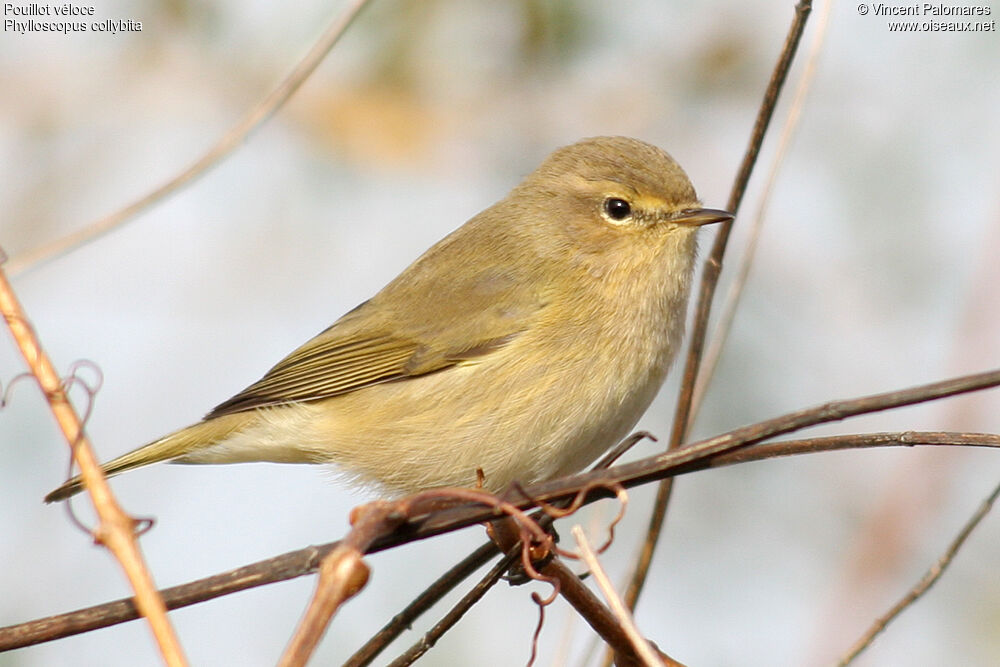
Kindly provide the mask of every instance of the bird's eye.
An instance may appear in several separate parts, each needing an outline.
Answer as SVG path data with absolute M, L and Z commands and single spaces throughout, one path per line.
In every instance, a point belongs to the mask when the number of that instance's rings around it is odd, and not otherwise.
M 612 221 L 622 221 L 631 216 L 632 212 L 631 205 L 625 200 L 618 198 L 609 198 L 604 201 L 603 207 L 606 214 Z

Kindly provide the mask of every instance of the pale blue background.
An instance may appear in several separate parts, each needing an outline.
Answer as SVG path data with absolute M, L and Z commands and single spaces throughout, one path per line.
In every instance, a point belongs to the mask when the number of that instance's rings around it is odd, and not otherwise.
M 13 281 L 37 331 L 60 369 L 82 357 L 98 362 L 106 378 L 87 429 L 104 459 L 192 421 L 253 380 L 276 360 L 377 290 L 432 243 L 502 195 L 555 147 L 594 134 L 627 134 L 664 146 L 684 165 L 707 206 L 723 206 L 764 86 L 791 17 L 792 3 L 541 2 L 555 37 L 532 42 L 525 26 L 525 2 L 376 2 L 291 104 L 215 171 L 108 237 Z M 777 187 L 754 272 L 726 354 L 696 432 L 705 435 L 828 400 L 872 393 L 1000 366 L 1000 198 L 998 34 L 891 34 L 882 20 L 843 2 L 836 7 L 812 96 Z M 689 665 L 829 665 L 922 574 L 997 480 L 1000 460 L 996 451 L 893 450 L 797 458 L 692 475 L 678 483 L 665 537 L 637 622 L 662 647 Z M 132 200 L 193 160 L 279 79 L 330 19 L 331 3 L 95 3 L 99 17 L 142 20 L 143 32 L 116 36 L 0 35 L 0 243 L 12 256 L 71 231 Z M 142 544 L 158 584 L 177 584 L 344 534 L 348 509 L 363 500 L 309 467 L 245 465 L 205 468 L 161 466 L 119 478 L 113 485 L 129 512 L 158 519 Z M 121 597 L 128 590 L 114 562 L 40 498 L 64 477 L 67 451 L 35 389 L 25 382 L 0 417 L 0 626 Z M 861 665 L 1000 664 L 1000 518 L 991 515 L 935 589 L 882 637 Z M 171 614 L 193 665 L 268 665 L 276 662 L 312 591 L 311 578 L 235 595 Z M 314 663 L 337 664 L 438 574 L 484 538 L 477 528 L 373 557 L 370 586 L 336 618 Z M 527 588 L 494 590 L 421 664 L 525 664 L 536 616 Z M 0 656 L 0 665 L 145 665 L 159 662 L 145 625 L 132 623 Z M 997 391 L 837 424 L 822 431 L 917 429 L 1000 430 Z M 591 636 L 578 618 L 567 644 L 567 608 L 560 600 L 550 609 L 538 664 L 577 663 Z M 626 527 L 603 561 L 621 581 L 645 523 L 652 489 L 634 492 Z M 776 131 L 767 144 L 731 245 L 726 286 L 776 143 Z M 667 437 L 676 383 L 672 380 L 639 426 Z M 6 384 L 24 368 L 10 345 L 0 343 L 0 379 Z M 816 24 L 807 32 L 793 85 Z

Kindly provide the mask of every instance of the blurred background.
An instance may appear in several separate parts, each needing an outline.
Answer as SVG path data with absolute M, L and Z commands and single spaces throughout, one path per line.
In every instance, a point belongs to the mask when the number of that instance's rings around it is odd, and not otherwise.
M 70 254 L 17 275 L 13 283 L 43 343 L 61 370 L 80 358 L 95 361 L 104 375 L 87 428 L 102 460 L 191 422 L 258 377 L 278 359 L 380 288 L 432 243 L 502 196 L 554 148 L 594 134 L 625 134 L 663 146 L 684 166 L 707 206 L 724 206 L 769 74 L 792 17 L 794 3 L 510 0 L 379 0 L 372 4 L 292 101 L 217 168 L 117 231 Z M 693 433 L 698 438 L 825 401 L 908 386 L 1000 366 L 1000 130 L 1000 42 L 996 33 L 889 33 L 885 19 L 843 2 L 836 6 L 801 125 L 775 187 L 758 255 L 725 353 Z M 923 574 L 998 480 L 996 451 L 895 449 L 799 457 L 698 473 L 679 480 L 660 549 L 636 616 L 640 628 L 674 657 L 690 665 L 829 665 Z M 4 31 L 0 39 L 0 245 L 14 258 L 123 206 L 188 165 L 282 78 L 344 3 L 152 0 L 131 3 L 95 1 L 96 18 L 142 21 L 141 33 L 59 35 Z M 348 509 L 366 499 L 315 467 L 250 464 L 219 467 L 158 466 L 115 479 L 113 485 L 127 511 L 158 521 L 141 544 L 158 584 L 175 585 L 345 534 Z M 68 451 L 34 385 L 16 383 L 0 416 L 0 626 L 120 598 L 129 591 L 115 562 L 41 497 L 66 476 Z M 858 665 L 1000 665 L 1000 516 L 988 516 L 938 585 L 882 635 Z M 171 615 L 193 665 L 274 665 L 312 593 L 314 580 L 306 577 L 179 610 Z M 372 581 L 335 619 L 314 664 L 338 664 L 430 582 L 485 538 L 474 528 L 371 557 Z M 523 665 L 538 615 L 526 588 L 501 586 L 490 593 L 421 663 L 432 665 Z M 135 622 L 0 655 L 0 666 L 158 664 L 147 626 Z M 904 429 L 1000 431 L 1000 393 L 993 391 L 812 429 L 811 434 Z M 817 6 L 732 238 L 720 295 L 728 288 L 822 4 Z M 548 609 L 538 664 L 579 664 L 593 643 L 589 629 L 560 600 Z M 602 561 L 623 582 L 646 525 L 653 487 L 633 492 L 625 527 Z M 667 438 L 678 382 L 672 378 L 639 426 Z M 6 388 L 24 366 L 12 345 L 0 343 L 0 380 Z M 398 654 L 443 613 L 440 606 L 385 654 Z M 577 519 L 599 532 L 614 506 L 590 508 Z M 651 455 L 657 446 L 644 442 L 630 457 Z

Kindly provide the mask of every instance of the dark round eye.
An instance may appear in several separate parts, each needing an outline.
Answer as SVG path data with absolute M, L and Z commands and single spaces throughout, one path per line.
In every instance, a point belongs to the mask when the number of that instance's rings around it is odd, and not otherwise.
M 605 200 L 603 205 L 605 213 L 613 220 L 620 221 L 624 220 L 630 216 L 632 212 L 631 205 L 625 200 L 618 198 L 609 198 Z

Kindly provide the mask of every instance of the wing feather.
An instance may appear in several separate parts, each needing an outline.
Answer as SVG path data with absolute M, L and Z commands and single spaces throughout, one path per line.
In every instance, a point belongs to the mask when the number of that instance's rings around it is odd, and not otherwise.
M 269 406 L 331 397 L 359 389 L 363 387 L 404 377 L 404 368 L 420 345 L 412 341 L 382 337 L 365 340 L 355 340 L 345 346 L 325 338 L 335 334 L 335 330 L 327 330 L 275 366 L 261 379 L 210 412 L 207 418 Z
M 329 398 L 380 383 L 401 380 L 443 370 L 470 359 L 480 359 L 503 347 L 532 326 L 547 303 L 544 276 L 558 275 L 552 268 L 542 271 L 541 257 L 532 262 L 512 261 L 512 257 L 528 257 L 525 240 L 509 235 L 498 235 L 490 218 L 481 214 L 435 246 L 379 293 L 342 317 L 333 325 L 277 363 L 265 376 L 209 413 L 206 419 L 268 406 Z M 462 248 L 471 243 L 480 250 L 472 256 Z M 474 243 L 462 236 L 479 236 Z

